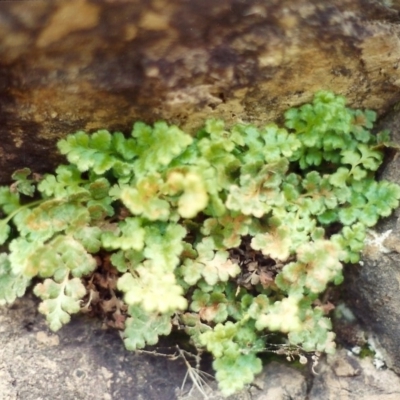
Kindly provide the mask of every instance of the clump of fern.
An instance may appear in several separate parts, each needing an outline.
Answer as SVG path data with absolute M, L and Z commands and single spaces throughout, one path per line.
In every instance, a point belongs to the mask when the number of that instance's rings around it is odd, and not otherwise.
M 399 205 L 400 188 L 393 183 L 375 180 L 375 173 L 383 161 L 382 149 L 388 140 L 387 133 L 371 134 L 375 112 L 348 109 L 343 97 L 323 91 L 317 93 L 312 103 L 285 112 L 285 128 L 271 123 L 261 127 L 241 123 L 227 128 L 221 120 L 209 119 L 194 137 L 162 121 L 150 126 L 142 122 L 135 123 L 130 136 L 101 130 L 90 135 L 80 131 L 60 141 L 57 146 L 69 163 L 58 167 L 55 173 L 33 178 L 28 167 L 15 172 L 13 185 L 0 188 L 0 206 L 4 216 L 0 223 L 0 242 L 9 249 L 0 255 L 0 303 L 11 303 L 25 293 L 33 278 L 40 279 L 33 291 L 42 300 L 38 310 L 45 315 L 51 329 L 56 331 L 69 322 L 71 314 L 80 312 L 88 295 L 88 280 L 99 268 L 99 255 L 108 257 L 117 275 L 116 292 L 125 303 L 124 341 L 127 348 L 133 350 L 157 343 L 159 335 L 169 335 L 174 324 L 183 327 L 196 347 L 207 349 L 216 358 L 213 364 L 221 391 L 227 396 L 249 384 L 262 369 L 259 354 L 266 346 L 265 337 L 268 332 L 280 332 L 287 335 L 288 343 L 308 351 L 333 352 L 335 348 L 331 322 L 319 298 L 330 283 L 339 284 L 342 280 L 342 263 L 357 263 L 363 248 L 366 230 Z M 245 242 L 250 253 L 241 260 L 232 256 Z

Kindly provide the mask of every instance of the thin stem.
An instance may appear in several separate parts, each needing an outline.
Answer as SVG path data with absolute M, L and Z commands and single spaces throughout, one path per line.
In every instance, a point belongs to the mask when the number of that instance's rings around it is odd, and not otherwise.
M 45 199 L 41 199 L 21 206 L 15 210 L 5 218 L 4 219 L 0 221 L 0 223 L 7 223 L 16 215 L 22 210 L 28 208 L 35 206 L 44 202 L 45 201 L 46 201 Z

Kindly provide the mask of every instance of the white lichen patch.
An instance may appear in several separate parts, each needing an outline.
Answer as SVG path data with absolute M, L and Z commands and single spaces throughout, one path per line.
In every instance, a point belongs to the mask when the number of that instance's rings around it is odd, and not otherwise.
M 392 233 L 392 228 L 384 232 L 380 233 L 370 229 L 367 232 L 367 236 L 365 240 L 365 247 L 363 251 L 363 254 L 373 259 L 377 259 L 382 254 L 387 254 L 392 252 L 393 250 L 389 247 L 385 243 Z
M 370 349 L 374 352 L 373 364 L 375 368 L 379 370 L 383 369 L 386 365 L 383 354 L 379 347 L 379 346 L 376 342 L 373 337 L 369 337 L 368 340 L 368 345 Z

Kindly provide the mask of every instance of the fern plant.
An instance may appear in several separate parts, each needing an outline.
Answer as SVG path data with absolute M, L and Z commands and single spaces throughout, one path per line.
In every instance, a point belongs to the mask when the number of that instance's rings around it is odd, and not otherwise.
M 130 137 L 101 130 L 90 135 L 80 131 L 58 142 L 58 148 L 70 163 L 58 167 L 54 173 L 39 177 L 26 168 L 16 171 L 13 176 L 14 184 L 0 188 L 0 205 L 3 215 L 0 225 L 0 242 L 6 250 L 0 254 L 0 304 L 11 303 L 22 296 L 35 278 L 34 292 L 41 300 L 39 311 L 46 316 L 50 329 L 56 331 L 69 321 L 72 315 L 103 302 L 119 321 L 126 347 L 133 351 L 157 343 L 159 335 L 168 335 L 174 327 L 184 329 L 196 347 L 207 349 L 215 357 L 213 364 L 222 394 L 229 395 L 251 383 L 262 366 L 259 354 L 265 349 L 267 333 L 279 332 L 286 336 L 287 343 L 301 347 L 306 352 L 335 352 L 334 335 L 326 307 L 319 299 L 329 284 L 341 284 L 343 263 L 358 263 L 367 230 L 399 205 L 400 187 L 387 181 L 376 181 L 374 176 L 383 159 L 383 149 L 388 143 L 387 133 L 372 134 L 371 129 L 376 116 L 373 111 L 352 110 L 346 106 L 344 98 L 322 90 L 316 94 L 312 103 L 285 112 L 285 127 L 270 124 L 260 127 L 242 123 L 226 128 L 222 120 L 210 119 L 193 137 L 163 121 L 150 126 L 142 122 L 135 123 Z M 101 280 L 102 273 L 111 278 Z

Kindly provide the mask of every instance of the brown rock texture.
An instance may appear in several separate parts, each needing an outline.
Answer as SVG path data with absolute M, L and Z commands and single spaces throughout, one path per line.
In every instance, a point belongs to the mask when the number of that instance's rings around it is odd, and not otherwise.
M 317 89 L 329 89 L 347 96 L 351 106 L 373 108 L 382 113 L 400 98 L 400 68 L 399 14 L 388 2 L 371 0 L 338 0 L 327 2 L 308 0 L 202 0 L 118 0 L 56 0 L 0 2 L 0 182 L 8 182 L 12 171 L 25 165 L 38 172 L 50 171 L 54 166 L 58 156 L 53 146 L 58 138 L 80 129 L 90 131 L 100 128 L 129 132 L 132 122 L 139 119 L 149 122 L 164 118 L 191 131 L 202 124 L 207 116 L 221 117 L 230 122 L 241 120 L 259 123 L 278 118 L 285 109 L 310 100 Z

